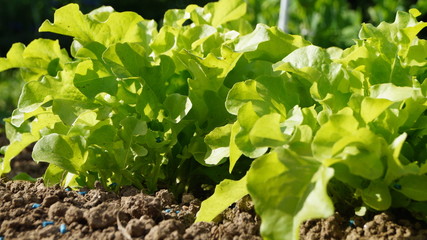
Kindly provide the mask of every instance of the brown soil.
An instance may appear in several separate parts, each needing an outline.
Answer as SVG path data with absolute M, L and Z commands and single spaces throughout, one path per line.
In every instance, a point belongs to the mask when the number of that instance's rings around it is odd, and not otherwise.
M 144 239 L 148 240 L 165 239 L 259 239 L 259 222 L 255 215 L 252 207 L 242 209 L 238 206 L 248 205 L 247 199 L 226 211 L 222 216 L 220 224 L 202 222 L 194 223 L 195 216 L 200 206 L 200 201 L 190 194 L 185 195 L 178 203 L 171 193 L 166 190 L 160 190 L 154 195 L 148 195 L 133 187 L 125 187 L 117 194 L 103 190 L 101 187 L 87 191 L 74 191 L 60 188 L 59 186 L 46 188 L 40 180 L 35 183 L 23 181 L 8 181 L 0 180 L 0 235 L 7 239 Z
M 180 199 L 176 199 L 168 190 L 160 190 L 154 195 L 149 195 L 133 187 L 124 187 L 118 193 L 108 192 L 98 185 L 95 189 L 75 191 L 57 186 L 51 187 L 45 187 L 41 179 L 34 183 L 23 181 L 0 179 L 0 239 L 6 240 L 13 239 L 143 239 L 147 240 L 164 239 L 213 239 L 234 240 L 261 239 L 259 232 L 260 221 L 248 196 L 233 205 L 219 216 L 216 223 L 194 222 L 201 201 L 191 194 L 186 194 Z M 345 239 L 427 239 L 427 227 L 425 223 L 412 219 L 407 213 L 382 213 L 368 217 L 348 216 L 344 214 L 337 213 L 330 218 L 321 220 L 311 220 L 304 223 L 301 229 L 301 239 L 319 239 L 324 240 Z M 30 158 L 31 147 L 12 162 L 13 172 L 7 175 L 9 179 L 19 172 L 25 172 L 34 177 L 40 177 L 47 165 L 36 165 Z M 0 135 L 0 144 L 5 142 Z

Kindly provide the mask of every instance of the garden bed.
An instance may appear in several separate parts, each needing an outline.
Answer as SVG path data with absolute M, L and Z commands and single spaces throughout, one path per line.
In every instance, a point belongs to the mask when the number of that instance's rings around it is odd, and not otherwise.
M 191 194 L 184 194 L 180 199 L 176 199 L 171 193 L 164 189 L 151 196 L 133 187 L 124 187 L 117 193 L 104 190 L 100 185 L 95 189 L 81 189 L 77 191 L 62 188 L 59 186 L 45 187 L 41 179 L 34 183 L 26 181 L 0 179 L 0 234 L 5 240 L 16 239 L 158 239 L 261 239 L 259 232 L 260 218 L 255 214 L 251 200 L 247 196 L 233 205 L 219 216 L 216 223 L 194 222 L 196 214 L 202 201 Z M 311 220 L 304 223 L 301 229 L 301 239 L 427 239 L 427 228 L 425 223 L 412 219 L 406 212 L 394 213 L 389 212 L 363 217 L 359 217 L 337 212 L 334 216 L 321 220 Z M 8 176 L 9 178 L 21 172 L 26 172 L 34 177 L 38 177 L 46 168 L 45 164 L 37 164 L 29 158 L 28 148 L 21 156 L 12 162 L 13 171 Z M 7 142 L 2 135 L 2 145 Z
M 89 239 L 260 239 L 286 240 L 309 239 L 426 239 L 426 224 L 413 219 L 412 215 L 426 222 L 427 196 L 426 130 L 427 108 L 426 61 L 427 41 L 416 36 L 427 24 L 416 19 L 422 13 L 416 9 L 398 12 L 393 23 L 384 22 L 377 26 L 363 24 L 354 45 L 345 49 L 333 47 L 327 49 L 311 44 L 301 36 L 289 34 L 263 24 L 252 26 L 244 18 L 247 8 L 244 0 L 221 0 L 202 7 L 191 5 L 184 9 L 167 11 L 161 24 L 143 18 L 134 12 L 115 12 L 109 7 L 102 7 L 84 15 L 78 4 L 69 4 L 56 10 L 53 21 L 46 20 L 38 30 L 73 37 L 70 53 L 54 40 L 38 38 L 26 46 L 20 43 L 13 44 L 6 57 L 0 59 L 0 71 L 19 67 L 25 82 L 16 108 L 5 122 L 10 143 L 3 140 L 0 163 L 0 175 L 7 177 L 0 182 L 1 211 L 0 239 L 54 238 Z

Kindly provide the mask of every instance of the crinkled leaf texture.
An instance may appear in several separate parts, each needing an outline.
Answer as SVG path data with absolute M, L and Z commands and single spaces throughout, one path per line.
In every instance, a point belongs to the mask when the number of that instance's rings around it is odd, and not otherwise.
M 334 211 L 332 202 L 326 192 L 326 188 L 329 180 L 333 177 L 334 173 L 333 169 L 326 167 L 312 159 L 304 159 L 288 149 L 282 148 L 265 155 L 255 160 L 251 168 L 248 173 L 248 190 L 254 202 L 257 213 L 261 216 L 262 220 L 261 231 L 262 236 L 266 239 L 299 239 L 299 227 L 302 222 L 309 219 L 318 218 L 325 218 L 332 215 Z
M 5 58 L 0 58 L 0 71 L 19 67 L 26 82 L 19 99 L 18 107 L 6 122 L 6 132 L 11 144 L 5 148 L 0 167 L 0 174 L 9 173 L 11 160 L 28 145 L 35 142 L 33 156 L 36 161 L 50 163 L 44 177 L 46 184 L 79 185 L 93 186 L 95 180 L 122 185 L 130 184 L 155 190 L 159 181 L 163 181 L 180 193 L 189 187 L 203 184 L 200 174 L 218 183 L 214 194 L 202 204 L 197 221 L 210 221 L 235 201 L 249 193 L 262 220 L 261 233 L 265 239 L 298 239 L 299 224 L 308 219 L 328 217 L 333 213 L 333 201 L 355 203 L 354 207 L 385 210 L 391 207 L 405 207 L 418 214 L 426 214 L 427 98 L 426 63 L 427 41 L 416 37 L 427 24 L 416 20 L 417 11 L 398 12 L 394 23 L 382 23 L 378 26 L 364 24 L 354 45 L 346 49 L 316 47 L 299 36 L 286 34 L 274 27 L 258 24 L 254 29 L 245 20 L 246 2 L 242 0 L 221 0 L 202 7 L 191 5 L 181 10 L 168 10 L 160 30 L 154 21 L 145 19 L 133 12 L 115 12 L 111 7 L 102 7 L 87 14 L 81 13 L 77 4 L 70 4 L 56 10 L 53 22 L 45 20 L 40 30 L 74 37 L 70 57 L 57 41 L 38 39 L 25 46 L 19 43 L 13 45 Z M 236 181 L 235 172 L 241 171 L 245 163 L 246 176 Z
M 235 81 L 227 96 L 226 107 L 228 112 L 237 116 L 235 122 L 216 128 L 204 139 L 211 149 L 226 151 L 221 157 L 229 156 L 230 166 L 234 166 L 241 155 L 255 159 L 248 173 L 247 188 L 254 201 L 256 210 L 262 219 L 261 233 L 265 239 L 299 239 L 298 227 L 305 219 L 327 217 L 333 213 L 333 201 L 363 202 L 363 206 L 376 210 L 386 210 L 399 204 L 418 211 L 424 207 L 416 202 L 426 201 L 422 190 L 427 170 L 425 162 L 427 91 L 425 77 L 426 65 L 420 54 L 426 51 L 426 41 L 415 36 L 427 24 L 417 22 L 412 13 L 399 12 L 394 23 L 383 23 L 378 26 L 364 25 L 360 32 L 360 38 L 354 46 L 343 50 L 335 48 L 325 49 L 302 42 L 296 37 L 286 35 L 260 24 L 253 32 L 239 38 L 235 46 L 235 51 L 242 53 L 244 59 L 237 62 L 236 67 L 243 76 L 241 81 Z M 344 187 L 331 188 L 327 190 L 328 183 L 332 178 Z M 333 200 L 327 195 L 330 190 Z M 256 67 L 263 66 L 263 72 Z M 265 71 L 267 67 L 274 71 Z
M 58 41 L 38 39 L 25 46 L 19 43 L 13 45 L 5 58 L 0 58 L 0 72 L 12 68 L 21 68 L 26 82 L 19 100 L 18 107 L 7 121 L 7 134 L 12 143 L 5 148 L 5 155 L 1 162 L 0 170 L 2 174 L 10 171 L 10 161 L 31 143 L 37 142 L 32 155 L 36 161 L 51 163 L 44 176 L 47 184 L 72 184 L 93 185 L 95 180 L 102 180 L 105 184 L 114 182 L 120 185 L 130 184 L 155 190 L 159 179 L 172 183 L 181 182 L 180 191 L 186 187 L 194 159 L 205 165 L 205 157 L 212 155 L 211 165 L 224 160 L 224 153 L 211 151 L 203 139 L 214 128 L 225 124 L 234 117 L 226 111 L 224 104 L 229 87 L 224 84 L 225 79 L 243 54 L 232 51 L 232 43 L 239 34 L 251 31 L 252 27 L 242 18 L 246 11 L 246 3 L 241 0 L 233 0 L 207 4 L 204 8 L 192 4 L 184 10 L 170 10 L 165 16 L 164 25 L 158 31 L 156 22 L 145 19 L 133 12 L 116 12 L 110 7 L 101 7 L 87 14 L 82 13 L 77 4 L 70 4 L 56 10 L 53 21 L 46 20 L 39 30 L 73 37 L 70 57 L 64 49 L 60 49 Z M 182 25 L 188 18 L 194 23 L 189 25 Z

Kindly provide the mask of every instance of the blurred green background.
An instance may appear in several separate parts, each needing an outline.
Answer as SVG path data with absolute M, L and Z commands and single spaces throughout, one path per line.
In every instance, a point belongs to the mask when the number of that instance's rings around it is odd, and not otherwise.
M 414 7 L 419 9 L 424 14 L 417 19 L 427 21 L 427 0 L 289 0 L 289 16 L 288 33 L 301 35 L 316 45 L 324 47 L 336 46 L 344 48 L 353 44 L 353 39 L 357 38 L 361 22 L 368 22 L 376 25 L 383 21 L 393 21 L 397 10 L 408 10 Z M 0 57 L 4 57 L 13 43 L 20 42 L 27 44 L 39 37 L 59 39 L 62 47 L 69 48 L 72 39 L 46 33 L 39 33 L 38 28 L 45 19 L 53 20 L 54 10 L 71 2 L 79 3 L 81 10 L 85 13 L 103 5 L 111 6 L 117 11 L 133 11 L 138 13 L 146 19 L 154 19 L 161 24 L 161 20 L 165 11 L 172 8 L 184 8 L 189 4 L 195 4 L 202 6 L 211 1 L 207 0 L 73 0 L 22 0 L 16 1 L 0 0 Z M 11 111 L 15 108 L 22 84 L 18 71 L 11 71 L 0 73 L 0 125 L 3 118 L 10 116 Z M 258 23 L 264 23 L 271 26 L 277 25 L 281 0 L 246 0 L 248 4 L 248 11 L 247 18 L 254 26 Z M 425 30 L 420 35 L 423 39 L 427 35 Z
M 293 34 L 301 35 L 314 44 L 323 47 L 337 46 L 342 48 L 350 46 L 354 43 L 352 39 L 356 39 L 362 22 L 378 25 L 381 21 L 393 22 L 397 11 L 401 10 L 407 11 L 411 8 L 417 8 L 423 15 L 417 19 L 426 21 L 427 17 L 427 0 L 289 0 L 289 16 L 288 31 Z M 277 24 L 280 0 L 247 0 L 250 6 L 251 23 L 262 22 L 271 25 Z M 425 31 L 421 35 L 426 36 Z

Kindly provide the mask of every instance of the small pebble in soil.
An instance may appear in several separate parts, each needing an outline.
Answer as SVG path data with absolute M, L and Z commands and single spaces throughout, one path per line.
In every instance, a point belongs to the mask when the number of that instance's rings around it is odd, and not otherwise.
M 52 221 L 43 221 L 42 224 L 43 227 L 45 227 L 49 225 L 53 225 L 55 223 Z
M 67 232 L 66 224 L 61 224 L 59 230 L 61 234 L 63 234 Z
M 35 203 L 30 207 L 34 209 L 40 207 L 41 205 L 42 204 Z
M 356 226 L 355 221 L 351 219 L 350 221 L 349 219 L 349 226 L 353 228 L 357 227 Z

